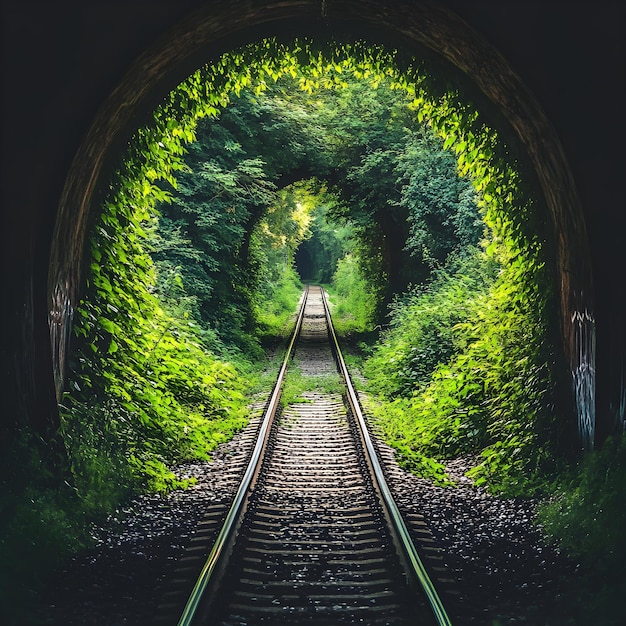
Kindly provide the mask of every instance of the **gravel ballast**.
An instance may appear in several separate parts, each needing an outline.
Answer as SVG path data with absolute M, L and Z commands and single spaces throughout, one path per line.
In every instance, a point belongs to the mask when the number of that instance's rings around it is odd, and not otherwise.
M 472 465 L 472 459 L 460 458 L 448 463 L 447 469 L 457 488 L 442 488 L 425 479 L 414 476 L 395 465 L 388 474 L 391 488 L 403 513 L 415 512 L 422 515 L 454 581 L 455 594 L 449 609 L 454 624 L 488 625 L 499 624 L 545 625 L 544 616 L 552 612 L 554 604 L 580 582 L 576 566 L 543 540 L 539 529 L 533 522 L 537 502 L 532 500 L 496 498 L 473 484 L 464 474 Z M 41 602 L 41 614 L 47 623 L 68 626 L 82 624 L 109 626 L 150 624 L 167 585 L 206 508 L 221 503 L 226 507 L 233 493 L 235 482 L 230 465 L 233 458 L 240 458 L 251 440 L 243 431 L 215 451 L 212 461 L 182 465 L 175 470 L 182 477 L 196 477 L 196 485 L 164 496 L 142 496 L 112 516 L 104 526 L 93 529 L 95 545 L 72 558 L 51 580 Z

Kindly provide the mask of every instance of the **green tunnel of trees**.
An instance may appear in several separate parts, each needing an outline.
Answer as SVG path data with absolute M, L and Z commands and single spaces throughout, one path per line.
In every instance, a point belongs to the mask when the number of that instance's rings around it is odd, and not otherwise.
M 53 545 L 59 534 L 74 538 L 84 519 L 102 515 L 138 489 L 162 491 L 185 485 L 170 469 L 179 461 L 210 458 L 211 451 L 246 423 L 246 404 L 264 347 L 284 331 L 300 290 L 300 277 L 329 285 L 340 332 L 359 350 L 372 404 L 368 408 L 405 467 L 447 485 L 444 461 L 462 454 L 475 457 L 472 478 L 495 492 L 511 496 L 541 493 L 560 472 L 576 447 L 576 426 L 558 331 L 549 229 L 535 184 L 516 147 L 489 128 L 466 97 L 429 75 L 427 64 L 406 65 L 389 52 L 359 44 L 317 46 L 311 42 L 278 43 L 269 39 L 227 55 L 197 71 L 168 95 L 150 124 L 138 130 L 121 161 L 90 235 L 90 262 L 74 328 L 73 348 L 61 411 L 71 490 L 60 495 L 42 487 L 34 469 L 25 490 L 34 506 L 23 506 L 16 494 L 13 527 L 30 527 L 53 518 L 46 541 Z
M 491 474 L 498 474 L 498 461 L 508 456 L 489 447 L 496 441 L 511 440 L 511 446 L 525 451 L 516 470 L 506 461 L 512 484 L 532 474 L 527 463 L 544 447 L 549 459 L 561 425 L 554 412 L 556 337 L 550 338 L 551 275 L 545 264 L 546 228 L 529 184 L 522 186 L 513 147 L 503 144 L 470 107 L 446 90 L 434 97 L 425 86 L 427 74 L 401 73 L 384 51 L 359 46 L 335 48 L 329 55 L 300 43 L 291 48 L 266 41 L 200 71 L 176 89 L 155 116 L 155 126 L 139 131 L 91 240 L 93 263 L 77 333 L 78 354 L 90 356 L 75 368 L 70 384 L 75 390 L 93 387 L 92 372 L 102 368 L 104 379 L 97 386 L 108 402 L 115 397 L 129 414 L 126 424 L 140 415 L 145 424 L 156 423 L 152 407 L 165 405 L 149 395 L 165 380 L 155 375 L 156 386 L 141 379 L 166 347 L 176 320 L 188 320 L 183 331 L 198 337 L 198 345 L 220 355 L 229 346 L 253 355 L 265 312 L 285 269 L 292 269 L 296 249 L 308 251 L 314 277 L 323 281 L 347 275 L 363 280 L 365 301 L 360 329 L 389 321 L 397 330 L 404 311 L 413 310 L 442 291 L 459 292 L 455 315 L 424 318 L 420 338 L 407 352 L 391 329 L 368 363 L 370 375 L 388 384 L 377 389 L 387 398 L 414 403 L 417 391 L 453 402 L 450 406 L 428 407 L 447 436 L 435 436 L 430 453 L 491 449 Z M 132 360 L 142 353 L 153 360 L 133 365 L 131 376 L 124 374 L 127 353 Z M 169 437 L 158 435 L 153 446 L 163 442 L 162 454 L 177 455 Z M 163 388 L 173 404 L 186 399 L 173 383 Z M 543 419 L 545 446 L 537 446 L 538 422 Z M 135 327 L 143 319 L 156 326 L 138 333 Z M 481 316 L 462 331 L 464 316 Z M 179 453 L 192 442 L 178 435 Z M 465 443 L 445 449 L 446 438 Z M 419 407 L 401 406 L 407 416 Z M 443 392 L 450 380 L 460 387 Z M 80 393 L 68 397 L 81 404 Z M 392 320 L 386 317 L 393 300 Z M 128 436 L 134 451 L 138 441 Z
M 551 292 L 542 254 L 542 226 L 506 148 L 472 111 L 455 102 L 449 92 L 430 100 L 417 78 L 404 78 L 382 51 L 339 47 L 329 56 L 300 45 L 278 49 L 270 41 L 222 60 L 223 65 L 202 70 L 183 83 L 155 115 L 155 126 L 139 130 L 91 238 L 93 260 L 78 325 L 67 410 L 67 437 L 86 412 L 104 413 L 108 419 L 89 419 L 116 431 L 110 441 L 130 462 L 131 474 L 156 486 L 168 473 L 165 466 L 185 457 L 206 455 L 212 444 L 241 423 L 233 418 L 241 395 L 240 380 L 226 353 L 234 348 L 249 356 L 257 350 L 263 319 L 286 268 L 291 271 L 296 248 L 306 240 L 318 279 L 362 280 L 360 290 L 345 284 L 344 293 L 361 294 L 359 330 L 386 321 L 387 306 L 394 300 L 393 327 L 367 363 L 370 375 L 381 382 L 378 389 L 407 421 L 401 432 L 427 421 L 430 438 L 415 437 L 402 452 L 416 470 L 432 456 L 484 450 L 478 474 L 505 490 L 525 489 L 534 469 L 552 458 L 560 422 L 554 412 L 556 350 L 547 338 Z M 455 313 L 424 314 L 417 344 L 408 347 L 397 322 L 443 291 L 458 292 Z M 339 238 L 333 223 L 351 230 Z M 464 315 L 478 317 L 461 330 Z M 521 451 L 513 464 L 509 448 Z M 190 344 L 198 351 L 191 361 Z

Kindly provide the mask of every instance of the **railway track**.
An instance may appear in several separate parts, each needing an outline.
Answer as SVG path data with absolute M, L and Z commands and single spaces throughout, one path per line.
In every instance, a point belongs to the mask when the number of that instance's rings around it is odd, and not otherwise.
M 359 406 L 336 341 L 323 291 L 316 286 L 305 291 L 295 331 L 274 391 L 258 429 L 258 439 L 230 509 L 179 620 L 179 626 L 206 624 L 223 626 L 290 625 L 301 624 L 446 625 L 451 623 L 416 551 L 387 486 Z M 306 388 L 299 401 L 279 409 L 280 390 L 288 367 L 297 371 Z

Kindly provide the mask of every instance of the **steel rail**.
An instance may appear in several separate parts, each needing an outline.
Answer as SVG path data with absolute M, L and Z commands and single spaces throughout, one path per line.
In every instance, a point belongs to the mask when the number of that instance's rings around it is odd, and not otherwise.
M 447 614 L 439 596 L 420 558 L 404 521 L 389 488 L 366 424 L 357 395 L 348 372 L 331 319 L 330 310 L 324 289 L 321 289 L 323 302 L 328 324 L 329 334 L 340 372 L 346 385 L 348 402 L 359 427 L 365 446 L 365 451 L 374 473 L 377 484 L 390 518 L 395 526 L 401 545 L 412 568 L 414 576 L 419 582 L 427 597 L 439 626 L 451 626 L 451 621 Z
M 257 436 L 257 440 L 248 465 L 221 530 L 204 565 L 178 622 L 178 626 L 189 626 L 193 623 L 208 585 L 218 566 L 225 557 L 229 543 L 239 525 L 249 490 L 254 480 L 257 475 L 271 425 L 278 407 L 284 376 L 297 338 L 301 328 L 309 290 L 308 285 L 302 297 L 301 307 L 296 322 L 294 331 L 289 344 Z

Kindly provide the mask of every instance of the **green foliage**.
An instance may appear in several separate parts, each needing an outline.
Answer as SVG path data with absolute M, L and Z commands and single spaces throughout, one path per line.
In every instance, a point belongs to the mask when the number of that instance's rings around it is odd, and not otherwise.
M 266 252 L 254 257 L 251 239 L 258 236 L 258 224 L 274 214 L 288 214 L 275 208 L 296 199 L 294 193 L 275 192 L 270 182 L 317 176 L 315 196 L 317 216 L 313 230 L 304 237 L 314 277 L 328 281 L 336 269 L 337 260 L 350 250 L 356 257 L 375 303 L 374 316 L 379 318 L 390 295 L 428 278 L 435 267 L 468 243 L 476 243 L 482 229 L 472 185 L 457 176 L 455 161 L 438 137 L 410 111 L 416 88 L 401 84 L 391 56 L 356 45 L 314 51 L 310 43 L 296 44 L 292 50 L 268 41 L 256 52 L 263 57 L 270 49 L 281 58 L 261 63 L 262 71 L 257 76 L 258 60 L 247 68 L 243 87 L 221 97 L 230 106 L 213 112 L 214 120 L 201 122 L 194 131 L 197 138 L 185 160 L 187 171 L 177 175 L 179 189 L 173 192 L 171 204 L 161 206 L 160 234 L 163 240 L 153 255 L 167 284 L 173 275 L 181 278 L 192 312 L 203 327 L 209 326 L 230 344 L 254 327 L 253 304 L 255 292 L 266 288 L 254 280 L 271 272 Z M 286 236 L 295 220 L 281 221 L 280 236 Z M 235 65 L 239 69 L 250 49 L 244 50 Z M 199 73 L 203 80 L 216 80 L 203 69 Z M 238 171 L 245 165 L 245 177 Z
M 544 340 L 547 330 L 539 326 L 537 304 L 542 296 L 538 285 L 534 296 L 516 293 L 509 274 L 509 266 L 503 266 L 495 279 L 485 280 L 481 288 L 461 269 L 457 275 L 447 276 L 397 310 L 399 316 L 407 321 L 394 326 L 364 369 L 373 378 L 373 387 L 389 397 L 398 397 L 392 402 L 394 422 L 389 433 L 404 432 L 405 443 L 421 454 L 438 458 L 451 458 L 458 454 L 480 453 L 481 462 L 471 473 L 477 484 L 485 484 L 493 491 L 515 496 L 530 492 L 542 486 L 544 473 L 555 471 L 555 448 L 557 416 L 554 407 L 555 388 L 551 373 L 553 356 Z M 473 273 L 478 284 L 494 270 Z M 382 422 L 392 419 L 383 409 L 380 413 Z M 388 362 L 398 358 L 401 370 L 395 371 L 395 362 Z M 416 364 L 410 361 L 416 349 L 418 353 Z M 442 324 L 433 335 L 434 323 Z M 466 318 L 460 322 L 456 312 Z
M 156 224 L 155 204 L 172 198 L 164 186 L 176 187 L 176 173 L 183 171 L 183 142 L 194 140 L 196 118 L 213 113 L 214 98 L 201 102 L 198 83 L 191 79 L 172 93 L 171 101 L 194 93 L 198 99 L 194 107 L 187 107 L 174 114 L 167 104 L 155 114 L 155 126 L 139 130 L 114 181 L 89 243 L 93 261 L 75 327 L 76 340 L 69 379 L 70 389 L 62 405 L 63 432 L 80 496 L 115 500 L 111 485 L 122 484 L 159 490 L 179 486 L 167 466 L 187 458 L 208 458 L 209 451 L 244 424 L 243 383 L 232 366 L 219 361 L 204 348 L 194 322 L 187 317 L 175 317 L 164 308 L 175 296 L 174 292 L 159 300 L 155 267 L 148 250 Z M 217 168 L 204 170 L 205 176 L 231 188 L 238 181 Z M 258 164 L 246 162 L 237 170 L 241 177 L 253 174 Z M 185 236 L 180 236 L 178 251 L 185 248 Z M 121 476 L 119 481 L 108 480 L 112 475 Z M 178 284 L 175 271 L 171 283 Z
M 353 228 L 350 223 L 339 224 L 330 219 L 330 212 L 339 200 L 322 187 L 316 197 L 316 205 L 311 214 L 310 237 L 301 243 L 297 251 L 296 259 L 299 271 L 306 273 L 305 279 L 320 284 L 330 283 L 336 271 L 339 260 L 354 249 L 354 235 Z
M 458 176 L 456 159 L 449 151 L 444 149 L 442 140 L 422 126 L 408 140 L 397 165 L 398 181 L 403 184 L 399 202 L 407 209 L 410 232 L 405 246 L 412 256 L 418 258 L 421 265 L 429 271 L 446 265 L 449 256 L 462 250 L 467 246 L 477 244 L 485 228 L 477 208 L 477 195 L 468 179 Z
M 257 327 L 257 335 L 261 338 L 287 338 L 293 330 L 294 313 L 297 309 L 298 302 L 302 294 L 302 286 L 293 266 L 287 266 L 281 273 L 277 280 L 273 283 L 271 292 L 266 292 L 259 295 L 255 309 L 255 316 Z
M 62 414 L 65 437 L 77 482 L 81 484 L 81 476 L 90 475 L 90 489 L 95 488 L 94 477 L 103 486 L 111 484 L 105 474 L 100 481 L 94 470 L 103 454 L 113 460 L 109 472 L 119 474 L 116 460 L 127 459 L 130 474 L 154 490 L 177 485 L 164 464 L 191 458 L 207 458 L 209 451 L 225 438 L 225 434 L 243 426 L 243 385 L 232 366 L 220 362 L 203 350 L 191 327 L 167 315 L 149 292 L 137 293 L 141 285 L 135 282 L 136 304 L 143 305 L 142 314 L 151 311 L 151 317 L 130 317 L 128 309 L 113 305 L 115 295 L 126 298 L 133 292 L 129 290 L 108 292 L 107 315 L 103 314 L 97 299 L 92 297 L 81 309 L 81 323 L 76 328 L 84 348 L 73 368 L 71 380 L 74 390 L 64 401 Z
M 514 495 L 540 488 L 543 473 L 553 471 L 561 419 L 555 407 L 557 391 L 554 372 L 558 364 L 558 347 L 547 321 L 553 304 L 550 281 L 542 260 L 543 223 L 530 200 L 531 186 L 523 187 L 506 148 L 493 131 L 483 126 L 476 112 L 461 104 L 454 93 L 437 93 L 427 78 L 410 74 L 394 81 L 414 97 L 412 105 L 419 121 L 425 121 L 442 139 L 444 150 L 453 150 L 457 159 L 457 172 L 470 180 L 474 191 L 463 190 L 458 192 L 458 222 L 451 221 L 444 233 L 435 228 L 433 238 L 425 238 L 415 223 L 407 240 L 408 246 L 433 268 L 453 257 L 433 250 L 450 235 L 476 237 L 475 213 L 467 199 L 474 193 L 485 227 L 485 251 L 502 269 L 488 290 L 466 300 L 468 320 L 449 327 L 442 337 L 422 326 L 422 337 L 431 348 L 430 361 L 416 363 L 396 375 L 400 383 L 387 384 L 380 375 L 393 369 L 372 363 L 372 370 L 378 368 L 376 384 L 388 394 L 404 394 L 394 401 L 399 424 L 393 428 L 407 434 L 396 436 L 419 454 L 443 458 L 466 452 L 482 453 L 482 461 L 472 474 L 478 483 L 486 483 L 492 491 Z M 446 214 L 432 199 L 444 200 L 451 197 L 438 191 L 444 188 L 423 179 L 404 186 L 405 193 L 414 201 L 413 210 L 424 217 L 424 225 L 434 218 L 443 226 L 442 216 Z M 365 163 L 376 180 L 383 178 L 387 156 L 382 149 Z M 403 355 L 424 345 L 416 341 L 401 349 L 396 345 L 397 355 Z M 443 320 L 453 317 L 440 309 L 435 316 Z M 408 382 L 414 376 L 415 386 Z
M 177 188 L 170 203 L 160 205 L 160 217 L 151 255 L 158 267 L 158 291 L 162 297 L 171 298 L 171 275 L 178 276 L 186 299 L 190 304 L 190 313 L 204 332 L 213 332 L 221 342 L 246 346 L 250 340 L 241 341 L 243 334 L 251 331 L 250 302 L 254 288 L 248 261 L 250 230 L 265 207 L 275 199 L 275 185 L 267 179 L 264 161 L 258 157 L 251 158 L 224 124 L 216 121 L 211 124 L 201 123 L 197 130 L 198 140 L 190 146 L 189 153 L 185 158 L 185 170 L 177 175 Z
M 0 564 L 0 621 L 7 624 L 30 623 L 28 615 L 36 598 L 38 587 L 44 582 L 50 571 L 74 550 L 85 543 L 87 536 L 87 522 L 92 511 L 86 511 L 68 484 L 53 476 L 48 470 L 51 464 L 50 453 L 56 447 L 55 442 L 45 447 L 35 434 L 27 431 L 20 431 L 0 461 Z
M 332 113 L 327 120 L 334 153 L 333 170 L 329 178 L 333 190 L 340 199 L 329 211 L 331 217 L 351 224 L 361 271 L 369 283 L 377 305 L 376 316 L 380 317 L 393 294 L 402 292 L 412 285 L 429 280 L 433 269 L 445 263 L 448 256 L 471 244 L 477 244 L 483 228 L 470 180 L 459 178 L 454 157 L 443 148 L 443 141 L 427 126 L 418 120 L 410 109 L 411 95 L 404 89 L 399 89 L 395 75 L 379 77 L 375 90 L 362 81 L 347 80 L 346 87 L 334 94 L 332 101 Z
M 443 148 L 456 151 L 459 174 L 470 177 L 486 227 L 486 253 L 503 268 L 487 291 L 480 290 L 466 301 L 467 321 L 452 326 L 440 337 L 422 329 L 426 344 L 414 342 L 395 351 L 406 359 L 407 349 L 437 346 L 428 359 L 397 374 L 398 383 L 383 382 L 381 374 L 389 369 L 373 361 L 372 372 L 378 367 L 377 385 L 388 394 L 401 393 L 405 396 L 396 401 L 406 423 L 408 445 L 419 453 L 444 459 L 465 452 L 481 452 L 481 464 L 471 473 L 478 484 L 485 483 L 493 491 L 514 495 L 529 492 L 542 486 L 542 472 L 553 472 L 558 416 L 555 410 L 556 383 L 553 372 L 557 361 L 547 321 L 551 303 L 548 276 L 541 261 L 541 220 L 532 212 L 526 191 L 521 188 L 518 175 L 505 159 L 494 133 L 478 124 L 477 116 L 455 103 L 451 93 L 436 102 L 416 84 L 415 108 L 419 119 L 425 119 L 443 139 Z M 448 317 L 442 300 L 436 316 L 441 319 Z M 460 223 L 471 226 L 472 220 L 463 218 Z M 412 389 L 408 379 L 415 377 L 416 384 Z M 468 215 L 463 207 L 458 215 Z M 430 369 L 430 379 L 423 380 Z M 535 234 L 530 237 L 531 223 Z
M 584 583 L 579 585 L 575 595 L 569 593 L 558 601 L 552 613 L 560 617 L 567 616 L 568 623 L 584 625 L 593 623 L 599 626 L 617 626 L 626 620 L 626 611 L 623 600 L 626 587 L 623 564 L 626 557 L 626 538 L 624 531 L 626 524 L 626 436 L 622 434 L 607 440 L 601 449 L 587 453 L 578 464 L 562 474 L 551 486 L 549 496 L 538 507 L 537 521 L 547 539 L 580 565 Z
M 435 442 L 438 434 L 436 421 L 426 422 L 414 420 L 407 409 L 407 402 L 400 399 L 390 402 L 382 402 L 366 395 L 365 406 L 367 411 L 373 418 L 384 440 L 395 449 L 397 462 L 402 467 L 421 477 L 428 478 L 440 486 L 452 486 L 452 482 L 446 473 L 444 465 L 437 459 L 438 451 L 435 447 Z
M 217 360 L 206 349 L 207 335 L 213 345 L 241 338 L 242 332 L 249 328 L 255 284 L 246 282 L 254 273 L 254 260 L 248 256 L 252 224 L 258 223 L 267 204 L 279 205 L 261 159 L 249 155 L 231 133 L 246 106 L 256 115 L 264 115 L 250 98 L 241 99 L 221 126 L 205 125 L 198 134 L 197 122 L 204 117 L 216 118 L 232 96 L 248 86 L 258 97 L 267 87 L 264 77 L 293 73 L 298 61 L 292 52 L 269 41 L 199 70 L 170 94 L 155 114 L 153 124 L 138 131 L 110 187 L 110 192 L 90 239 L 92 262 L 75 327 L 76 340 L 69 379 L 70 389 L 62 405 L 63 431 L 77 486 L 82 497 L 114 501 L 112 474 L 120 476 L 120 483 L 162 490 L 176 485 L 167 465 L 186 458 L 206 458 L 211 449 L 243 424 L 243 383 L 232 366 Z M 185 163 L 183 145 L 199 138 Z M 318 74 L 323 60 L 311 58 L 311 73 Z M 157 204 L 163 209 L 173 200 L 171 210 L 158 217 Z
M 547 338 L 547 326 L 542 320 L 547 303 L 545 286 L 540 284 L 540 271 L 534 272 L 535 284 L 518 283 L 519 260 L 507 263 L 506 248 L 489 244 L 491 258 L 480 252 L 464 258 L 452 274 L 440 273 L 435 281 L 393 308 L 393 325 L 364 367 L 372 382 L 371 388 L 389 398 L 397 398 L 391 411 L 381 415 L 382 423 L 392 419 L 393 425 L 384 428 L 390 438 L 397 438 L 396 432 L 404 432 L 405 445 L 421 454 L 444 458 L 466 453 L 480 453 L 480 464 L 469 473 L 477 484 L 485 484 L 494 492 L 519 495 L 541 488 L 545 481 L 544 475 L 556 471 L 557 414 L 555 410 L 554 356 Z
M 569 554 L 600 572 L 623 576 L 623 564 L 626 557 L 626 536 L 624 532 L 626 523 L 626 436 L 622 435 L 607 440 L 600 450 L 587 453 L 578 467 L 562 478 L 556 486 L 550 499 L 543 503 L 539 510 L 538 520 L 549 537 Z
M 371 330 L 375 319 L 375 298 L 371 291 L 371 287 L 362 274 L 358 263 L 353 254 L 348 254 L 338 261 L 336 271 L 332 279 L 332 284 L 329 290 L 330 296 L 330 303 L 335 329 L 339 336 L 346 337 L 353 334 L 365 333 Z
M 450 263 L 447 269 L 436 271 L 434 280 L 428 284 L 419 286 L 395 301 L 391 308 L 391 326 L 381 337 L 367 361 L 364 372 L 370 380 L 370 389 L 386 398 L 401 396 L 409 397 L 418 389 L 429 381 L 437 366 L 448 361 L 463 348 L 464 340 L 459 332 L 458 325 L 466 320 L 476 308 L 476 301 L 480 294 L 484 294 L 495 279 L 497 264 L 487 258 L 480 249 L 469 248 L 463 256 Z
M 4 513 L 8 511 L 11 515 L 10 520 L 3 517 L 0 527 L 2 534 L 0 541 L 0 559 L 3 565 L 0 574 L 0 619 L 6 624 L 30 623 L 24 620 L 37 597 L 37 588 L 44 583 L 51 570 L 80 545 L 79 538 L 84 540 L 85 519 L 76 514 L 70 515 L 67 497 L 49 489 L 40 490 L 30 487 L 18 496 L 3 495 L 0 506 Z

